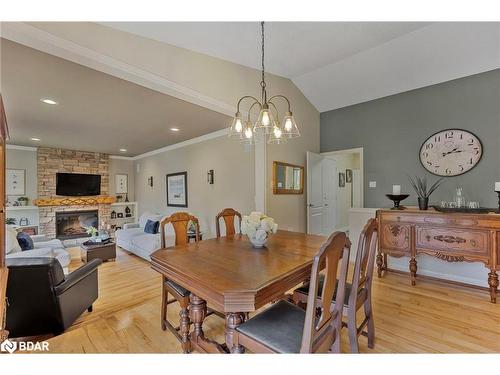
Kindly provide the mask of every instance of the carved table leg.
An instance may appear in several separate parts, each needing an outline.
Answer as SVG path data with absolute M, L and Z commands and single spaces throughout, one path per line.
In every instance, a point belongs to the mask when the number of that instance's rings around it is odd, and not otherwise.
M 488 275 L 488 282 L 490 289 L 490 295 L 491 301 L 492 303 L 496 303 L 496 299 L 497 289 L 499 285 L 499 279 L 497 274 L 496 271 L 492 270 L 491 271 Z
M 415 286 L 416 282 L 417 264 L 416 258 L 412 257 L 409 262 L 409 267 L 411 275 L 411 285 L 414 286 Z
M 192 334 L 192 341 L 196 342 L 199 338 L 203 339 L 204 335 L 202 325 L 207 313 L 207 308 L 206 301 L 191 293 L 190 296 L 190 303 L 189 316 L 194 328 Z
M 381 278 L 382 274 L 383 262 L 383 257 L 381 253 L 378 253 L 376 258 L 377 270 L 378 278 Z
M 245 314 L 240 312 L 235 313 L 226 313 L 226 326 L 225 328 L 226 344 L 231 353 L 244 353 L 244 347 L 235 342 L 233 335 L 237 327 L 244 322 L 245 318 Z

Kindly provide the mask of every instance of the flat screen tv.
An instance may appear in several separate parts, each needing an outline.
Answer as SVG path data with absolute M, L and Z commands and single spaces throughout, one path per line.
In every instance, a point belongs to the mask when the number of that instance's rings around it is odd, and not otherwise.
M 56 173 L 56 194 L 63 196 L 94 196 L 100 194 L 100 190 L 101 176 L 92 174 L 63 173 Z

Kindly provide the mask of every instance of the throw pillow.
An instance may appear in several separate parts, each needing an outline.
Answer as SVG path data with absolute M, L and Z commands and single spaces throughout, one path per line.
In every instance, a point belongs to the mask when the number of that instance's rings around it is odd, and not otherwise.
M 17 235 L 17 239 L 22 251 L 31 250 L 35 249 L 34 248 L 33 240 L 32 239 L 27 233 L 23 232 L 19 232 Z
M 159 221 L 153 221 L 148 219 L 145 225 L 144 230 L 145 233 L 155 234 L 158 233 L 159 225 Z
M 14 229 L 8 225 L 6 225 L 6 254 L 12 254 L 17 253 L 22 251 L 17 240 L 17 236 L 18 232 Z

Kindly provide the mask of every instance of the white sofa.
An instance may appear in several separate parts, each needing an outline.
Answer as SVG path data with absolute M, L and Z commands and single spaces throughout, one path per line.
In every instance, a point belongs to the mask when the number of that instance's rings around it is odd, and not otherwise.
M 63 268 L 65 274 L 68 274 L 68 267 L 71 261 L 71 257 L 68 251 L 66 251 L 61 241 L 57 239 L 50 240 L 46 240 L 45 236 L 41 235 L 31 236 L 34 243 L 34 249 L 22 251 L 17 240 L 17 235 L 18 231 L 12 227 L 6 225 L 6 259 L 19 258 L 42 257 L 52 257 L 57 259 Z
M 118 229 L 115 234 L 116 244 L 125 250 L 139 256 L 148 261 L 150 261 L 150 255 L 155 251 L 159 249 L 161 245 L 160 233 L 155 234 L 145 233 L 144 228 L 148 219 L 154 221 L 161 221 L 162 216 L 154 213 L 146 212 L 141 215 L 138 223 L 134 223 L 124 224 L 123 229 Z M 174 246 L 175 242 L 175 234 L 170 224 L 166 228 L 166 247 Z

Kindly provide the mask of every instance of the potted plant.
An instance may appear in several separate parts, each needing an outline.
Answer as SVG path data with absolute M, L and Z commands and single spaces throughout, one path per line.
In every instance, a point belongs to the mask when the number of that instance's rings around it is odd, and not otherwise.
M 29 198 L 24 196 L 20 197 L 16 200 L 18 201 L 20 206 L 27 206 L 29 201 Z
M 90 235 L 91 235 L 92 238 L 95 238 L 96 237 L 98 232 L 97 228 L 93 227 L 91 227 L 87 229 L 86 233 Z
M 241 233 L 247 235 L 254 248 L 261 248 L 265 246 L 270 235 L 277 232 L 278 226 L 274 221 L 274 219 L 263 214 L 259 212 L 253 212 L 247 216 L 243 216 L 241 226 Z
M 428 204 L 430 195 L 438 188 L 443 180 L 443 178 L 441 178 L 435 182 L 428 189 L 426 177 L 421 178 L 417 176 L 413 180 L 409 175 L 408 177 L 409 181 L 416 193 L 418 197 L 418 204 L 420 210 L 428 210 Z

